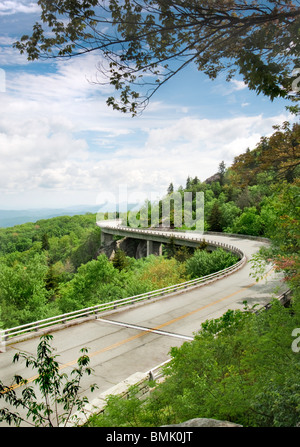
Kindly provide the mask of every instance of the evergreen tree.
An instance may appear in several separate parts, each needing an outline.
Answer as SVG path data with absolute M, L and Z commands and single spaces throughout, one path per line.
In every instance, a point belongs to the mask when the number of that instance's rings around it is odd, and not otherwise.
M 169 241 L 166 247 L 167 255 L 168 258 L 174 257 L 176 253 L 176 249 L 175 240 L 173 236 L 172 235 L 169 239 Z
M 47 233 L 44 233 L 42 237 L 42 250 L 48 251 L 50 248 L 50 246 Z
M 186 188 L 184 189 L 189 190 L 192 186 L 192 180 L 190 176 L 189 175 L 186 181 Z
M 218 173 L 219 175 L 219 181 L 221 186 L 225 185 L 224 184 L 224 181 L 226 169 L 226 166 L 223 160 L 219 165 Z
M 208 223 L 211 231 L 221 232 L 222 230 L 222 213 L 219 205 L 217 201 L 216 201 L 213 206 L 210 214 L 208 219 Z
M 173 183 L 170 183 L 170 184 L 167 191 L 169 195 L 170 194 L 174 192 L 174 188 Z
M 124 269 L 128 266 L 128 263 L 125 252 L 119 248 L 116 251 L 112 261 L 114 267 L 118 269 L 120 271 Z
M 200 181 L 196 175 L 193 180 L 192 178 L 191 185 L 196 186 L 200 183 Z

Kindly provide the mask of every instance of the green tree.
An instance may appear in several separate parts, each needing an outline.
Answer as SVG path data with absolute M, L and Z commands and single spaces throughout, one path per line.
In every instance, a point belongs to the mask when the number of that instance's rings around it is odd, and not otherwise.
M 263 220 L 255 206 L 254 207 L 245 208 L 245 209 L 241 215 L 235 219 L 233 225 L 229 228 L 230 232 L 240 234 L 258 236 L 262 236 L 264 233 L 264 224 Z
M 252 206 L 253 206 L 248 187 L 247 187 L 243 189 L 239 195 L 239 196 L 236 201 L 236 205 L 242 210 L 243 210 Z
M 285 281 L 298 297 L 300 284 L 300 244 L 299 240 L 300 228 L 300 195 L 299 180 L 292 185 L 285 183 L 280 185 L 280 192 L 273 199 L 270 206 L 266 209 L 262 208 L 261 218 L 269 219 L 268 234 L 271 240 L 271 246 L 260 251 L 253 261 L 253 265 L 258 262 L 265 261 L 266 265 L 272 263 L 277 271 L 283 272 Z
M 1 264 L 0 269 L 0 296 L 1 320 L 5 327 L 11 327 L 39 320 L 47 317 L 48 310 L 47 309 L 49 294 L 45 286 L 48 269 L 46 256 L 43 254 L 35 254 L 25 265 L 19 262 L 11 266 Z
M 120 271 L 127 268 L 128 267 L 128 263 L 127 259 L 126 254 L 124 251 L 119 248 L 120 249 L 117 249 L 113 258 L 112 261 L 114 268 L 118 269 Z
M 39 388 L 40 396 L 36 393 L 36 387 L 32 386 L 28 386 L 28 380 L 18 375 L 14 375 L 14 383 L 11 385 L 4 385 L 0 380 L 0 398 L 8 403 L 9 407 L 0 408 L 0 422 L 5 421 L 10 425 L 14 424 L 18 426 L 22 423 L 26 425 L 38 427 L 49 427 L 66 426 L 74 409 L 80 411 L 88 401 L 86 397 L 79 397 L 82 379 L 85 374 L 91 375 L 92 370 L 89 366 L 90 360 L 87 354 L 87 348 L 80 349 L 82 354 L 77 361 L 77 367 L 72 370 L 70 380 L 66 373 L 60 373 L 60 366 L 54 354 L 54 350 L 50 343 L 53 337 L 52 335 L 43 335 L 37 347 L 37 354 L 34 356 L 20 352 L 15 354 L 13 358 L 14 363 L 22 359 L 25 361 L 26 367 L 31 367 L 37 375 L 33 382 Z M 22 387 L 21 398 L 15 390 L 18 387 Z M 19 407 L 26 413 L 22 415 L 16 411 Z M 95 388 L 95 384 L 90 386 L 92 392 Z
M 149 255 L 141 264 L 139 262 L 139 267 L 134 273 L 135 280 L 139 281 L 146 286 L 146 287 L 150 285 L 150 290 L 155 290 L 176 284 L 184 282 L 186 280 L 186 276 L 185 265 L 178 262 L 175 258 L 169 259 L 153 255 Z
M 222 161 L 219 165 L 218 171 L 219 177 L 219 181 L 221 186 L 225 185 L 224 184 L 226 170 L 226 166 L 224 161 Z
M 173 409 L 178 421 L 196 417 L 200 414 L 204 417 L 235 421 L 245 426 L 295 426 L 299 418 L 300 389 L 299 384 L 299 361 L 296 354 L 291 351 L 291 332 L 299 323 L 299 306 L 295 305 L 295 316 L 274 300 L 271 310 L 257 314 L 247 311 L 228 311 L 219 319 L 205 322 L 192 343 L 185 343 L 179 348 L 173 348 L 171 354 L 173 359 L 166 372 L 170 377 L 162 387 L 167 395 L 163 401 L 171 400 Z
M 196 278 L 208 275 L 231 266 L 238 261 L 237 257 L 231 253 L 219 248 L 210 253 L 202 249 L 198 249 L 194 252 L 193 256 L 189 258 L 186 262 L 186 270 L 188 275 L 192 278 Z
M 222 220 L 223 218 L 221 209 L 218 202 L 216 201 L 215 201 L 207 220 L 211 231 L 221 232 L 222 230 Z
M 138 401 L 136 391 L 132 390 L 128 400 L 124 404 L 121 398 L 112 397 L 108 399 L 108 404 L 104 415 L 94 416 L 89 426 L 157 426 L 177 424 L 186 420 L 200 417 L 232 421 L 245 427 L 295 427 L 299 420 L 300 389 L 299 382 L 300 373 L 298 353 L 293 352 L 291 348 L 291 333 L 300 323 L 300 312 L 299 301 L 292 303 L 292 307 L 288 309 L 281 305 L 278 300 L 274 300 L 270 309 L 266 311 L 254 312 L 246 306 L 244 310 L 229 310 L 219 318 L 205 321 L 193 340 L 171 349 L 171 360 L 164 368 L 164 381 L 156 385 L 150 396 L 144 400 L 142 404 Z M 124 419 L 124 410 L 128 416 Z
M 220 207 L 222 215 L 222 223 L 223 231 L 227 231 L 226 230 L 242 212 L 240 208 L 235 205 L 234 202 L 228 201 L 224 203 L 220 206 Z
M 52 300 L 53 299 L 58 289 L 59 281 L 59 280 L 52 265 L 51 265 L 48 270 L 46 274 L 45 281 L 45 286 L 46 290 L 51 291 L 52 296 Z
M 168 258 L 171 258 L 175 256 L 177 248 L 176 249 L 175 239 L 172 235 L 169 239 L 168 243 L 166 244 L 165 248 L 167 255 Z
M 118 283 L 118 270 L 114 268 L 113 264 L 109 261 L 105 255 L 100 255 L 98 258 L 80 266 L 72 279 L 68 283 L 64 284 L 60 287 L 60 295 L 58 302 L 62 313 L 66 313 L 78 309 L 98 304 L 101 302 L 109 301 L 112 299 L 122 298 L 124 293 L 124 288 L 122 284 Z
M 42 237 L 42 250 L 48 251 L 50 247 L 49 241 L 47 233 L 44 233 Z
M 170 184 L 167 191 L 168 194 L 172 194 L 174 192 L 174 188 L 173 183 L 170 183 Z
M 186 246 L 181 246 L 176 249 L 176 251 L 174 257 L 177 261 L 182 263 L 184 262 L 192 256 L 192 249 Z
M 192 186 L 192 179 L 189 175 L 186 181 L 186 185 L 185 189 L 188 190 L 190 190 Z
M 93 259 L 96 259 L 99 252 L 99 248 L 101 244 L 100 239 L 101 231 L 102 230 L 98 227 L 87 233 L 80 245 L 73 249 L 70 259 L 76 270 L 81 265 L 86 263 Z
M 262 92 L 272 99 L 276 97 L 287 97 L 292 88 L 293 79 L 292 75 L 293 69 L 299 67 L 299 8 L 295 1 L 269 0 L 265 2 L 237 0 L 225 2 L 217 0 L 205 0 L 201 2 L 186 0 L 157 1 L 145 0 L 139 2 L 131 0 L 120 1 L 110 0 L 106 3 L 95 0 L 76 1 L 62 0 L 54 3 L 47 0 L 38 0 L 41 10 L 41 20 L 34 25 L 32 36 L 24 35 L 15 45 L 22 53 L 26 52 L 29 60 L 53 57 L 68 57 L 97 51 L 108 63 L 103 63 L 101 70 L 115 89 L 120 92 L 120 98 L 109 97 L 107 103 L 116 109 L 135 114 L 146 106 L 150 98 L 161 86 L 189 64 L 194 63 L 197 68 L 214 80 L 221 71 L 226 71 L 228 80 L 232 79 L 236 72 L 240 73 L 248 87 L 258 93 Z M 142 88 L 138 91 L 138 85 L 143 86 L 143 80 L 147 84 L 148 95 Z

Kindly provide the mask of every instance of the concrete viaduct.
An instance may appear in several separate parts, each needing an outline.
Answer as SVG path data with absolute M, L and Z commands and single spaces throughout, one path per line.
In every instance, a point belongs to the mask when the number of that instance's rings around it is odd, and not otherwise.
M 145 252 L 147 257 L 152 254 L 157 255 L 162 255 L 162 245 L 170 243 L 170 238 L 172 237 L 176 245 L 181 245 L 195 248 L 199 247 L 201 242 L 205 242 L 208 250 L 215 250 L 220 244 L 212 243 L 206 240 L 204 235 L 200 238 L 201 235 L 192 231 L 183 232 L 179 231 L 170 231 L 170 229 L 162 227 L 158 228 L 151 228 L 145 229 L 122 226 L 121 221 L 115 221 L 100 221 L 96 223 L 101 229 L 101 245 L 106 246 L 112 243 L 114 239 L 114 236 L 140 240 L 145 242 Z M 241 259 L 242 253 L 237 249 L 233 249 L 233 247 L 226 244 L 222 244 L 221 243 L 223 249 L 233 252 L 234 251 Z

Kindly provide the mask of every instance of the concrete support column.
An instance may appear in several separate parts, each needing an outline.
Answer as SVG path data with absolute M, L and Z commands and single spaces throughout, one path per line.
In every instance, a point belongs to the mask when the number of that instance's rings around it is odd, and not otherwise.
M 149 240 L 147 240 L 147 257 L 152 254 L 159 256 L 163 255 L 162 254 L 162 243 Z
M 147 257 L 152 254 L 153 250 L 153 241 L 149 240 L 146 241 L 147 245 Z
M 163 247 L 162 243 L 158 242 L 154 242 L 155 246 L 155 251 L 158 256 L 162 256 L 162 245 Z

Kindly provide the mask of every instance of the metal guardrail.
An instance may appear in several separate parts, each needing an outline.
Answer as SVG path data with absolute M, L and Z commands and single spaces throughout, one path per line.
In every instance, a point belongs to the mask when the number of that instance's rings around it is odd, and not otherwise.
M 148 375 L 149 381 L 155 381 L 163 377 L 164 377 L 163 371 L 163 367 L 171 362 L 171 359 L 169 359 L 164 362 L 156 366 L 150 370 L 145 373 Z
M 276 297 L 277 300 L 284 306 L 285 306 L 291 301 L 292 291 L 289 289 L 288 289 L 280 295 Z M 270 302 L 263 306 L 263 308 L 259 310 L 267 310 L 271 308 L 272 307 L 272 303 Z
M 8 341 L 14 337 L 26 334 L 31 335 L 42 329 L 49 327 L 53 328 L 55 325 L 62 324 L 81 318 L 89 318 L 94 315 L 97 318 L 98 313 L 117 309 L 121 307 L 135 304 L 139 302 L 159 297 L 167 296 L 178 291 L 204 285 L 233 273 L 242 267 L 246 261 L 246 255 L 240 250 L 227 244 L 217 243 L 213 244 L 227 249 L 239 255 L 241 259 L 233 265 L 225 269 L 219 271 L 212 274 L 163 288 L 133 296 L 93 306 L 68 313 L 29 323 L 0 331 L 0 352 L 5 351 L 5 347 Z

